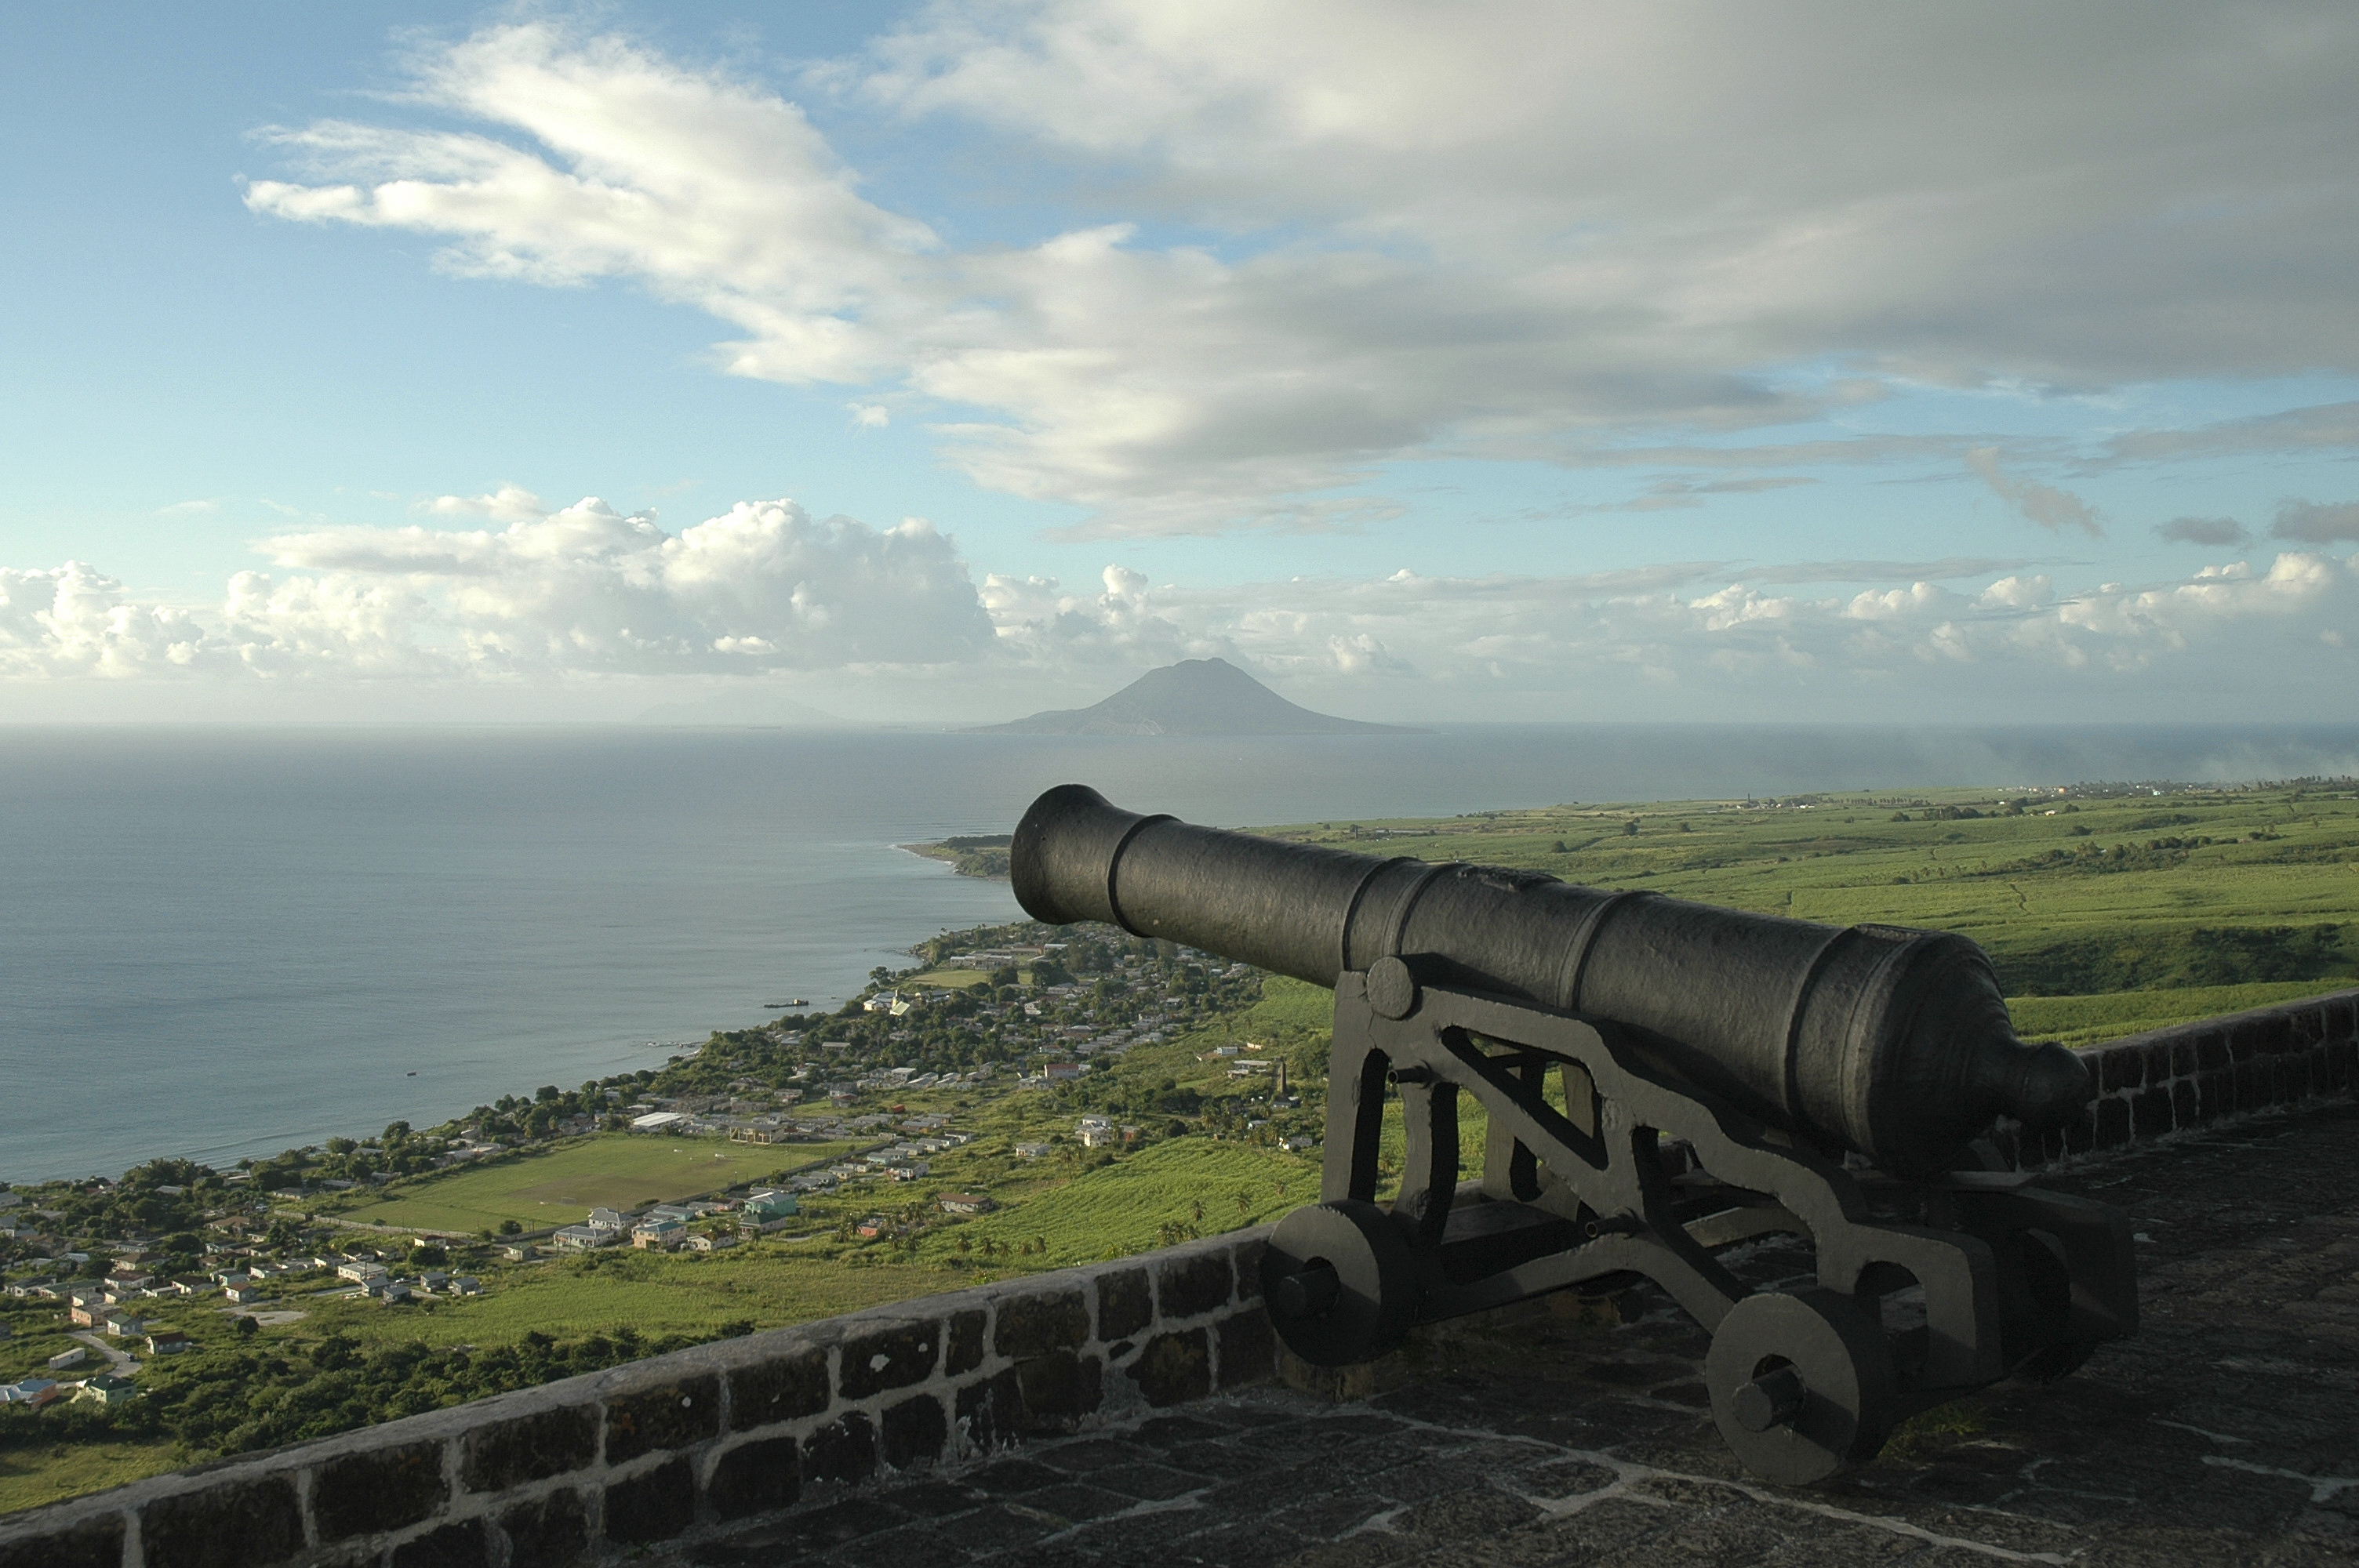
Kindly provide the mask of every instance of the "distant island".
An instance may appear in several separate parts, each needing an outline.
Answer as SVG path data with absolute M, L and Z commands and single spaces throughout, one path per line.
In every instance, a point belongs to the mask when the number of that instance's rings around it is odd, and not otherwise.
M 1154 670 L 1093 707 L 1077 709 L 1044 711 L 1010 723 L 976 727 L 973 732 L 1072 735 L 1209 736 L 1422 733 L 1414 728 L 1356 721 L 1314 712 L 1288 701 L 1224 659 L 1189 660 Z

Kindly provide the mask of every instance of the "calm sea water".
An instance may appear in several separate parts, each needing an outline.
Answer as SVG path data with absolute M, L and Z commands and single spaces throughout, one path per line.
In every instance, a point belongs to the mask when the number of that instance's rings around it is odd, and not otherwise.
M 766 1017 L 762 1003 L 799 996 L 832 1005 L 936 930 L 1015 917 L 1006 886 L 958 878 L 892 846 L 961 832 L 1006 832 L 1041 788 L 1081 780 L 1125 805 L 1230 826 L 1462 812 L 1494 806 L 1791 793 L 1811 789 L 2161 778 L 2225 780 L 2359 771 L 2359 728 L 1948 730 L 1638 726 L 1481 727 L 1401 737 L 1115 740 L 923 733 L 544 730 L 3 730 L 0 743 L 0 1179 L 114 1173 L 158 1153 L 226 1161 L 407 1119 L 427 1125 L 500 1095 L 661 1063 L 665 1043 Z

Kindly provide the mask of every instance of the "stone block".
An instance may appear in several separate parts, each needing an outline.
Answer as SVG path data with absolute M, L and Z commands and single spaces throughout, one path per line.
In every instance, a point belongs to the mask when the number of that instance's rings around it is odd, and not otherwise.
M 2185 1035 L 2179 1035 L 2169 1042 L 2170 1075 L 2174 1077 L 2192 1076 L 2200 1070 L 2198 1061 L 2199 1051 L 2197 1040 Z
M 2202 1120 L 2194 1081 L 2190 1078 L 2179 1078 L 2170 1085 L 2173 1120 L 2176 1127 L 2182 1129 L 2194 1127 Z
M 883 1463 L 894 1470 L 906 1470 L 919 1464 L 931 1464 L 941 1457 L 948 1440 L 948 1419 L 940 1396 L 921 1393 L 886 1409 L 881 1419 L 881 1445 Z
M 605 1460 L 611 1466 L 650 1453 L 683 1448 L 717 1435 L 721 1424 L 718 1376 L 707 1374 L 642 1388 L 611 1397 L 606 1403 Z
M 838 1374 L 839 1390 L 846 1400 L 863 1400 L 880 1392 L 911 1386 L 932 1376 L 938 1362 L 943 1336 L 938 1321 L 891 1326 L 846 1338 L 842 1346 Z
M 2076 1145 L 2073 1152 L 2082 1152 L 2089 1147 L 2110 1148 L 2128 1141 L 2132 1135 L 2131 1102 L 2117 1097 L 2099 1100 L 2093 1108 L 2094 1124 L 2091 1143 Z M 2071 1130 L 2077 1131 L 2090 1119 L 2084 1112 L 2084 1119 Z
M 1184 1319 L 1217 1310 L 1229 1304 L 1234 1290 L 1234 1269 L 1226 1249 L 1201 1252 L 1188 1258 L 1158 1260 L 1155 1266 L 1157 1295 L 1159 1315 L 1166 1321 Z
M 1075 1349 L 1086 1342 L 1090 1327 L 1088 1307 L 1079 1291 L 1032 1293 L 999 1303 L 994 1339 L 996 1353 L 1014 1361 L 1038 1357 L 1061 1349 Z
M 2328 1023 L 2326 1008 L 2318 1002 L 2288 1011 L 2287 1019 L 2288 1034 L 2293 1050 L 2305 1051 L 2316 1046 L 2327 1038 Z
M 1207 1397 L 1212 1387 L 1209 1336 L 1201 1327 L 1180 1332 L 1160 1334 L 1148 1340 L 1128 1373 L 1149 1405 L 1166 1407 Z
M 1232 1389 L 1266 1381 L 1274 1375 L 1276 1361 L 1276 1337 L 1266 1314 L 1257 1308 L 1223 1320 L 1218 1326 L 1218 1378 L 1221 1388 Z
M 2256 1110 L 2269 1103 L 2267 1086 L 2254 1062 L 2249 1057 L 2236 1062 L 2233 1071 L 2236 1106 L 2239 1111 Z
M 2149 1088 L 2137 1093 L 2131 1100 L 2132 1119 L 2136 1137 L 2150 1138 L 2173 1130 L 2171 1096 L 2166 1089 Z
M 2231 1065 L 2231 1056 L 2224 1034 L 2216 1030 L 2209 1030 L 2195 1037 L 2199 1071 L 2212 1071 L 2224 1069 Z
M 2108 1094 L 2125 1089 L 2136 1089 L 2144 1085 L 2147 1068 L 2145 1049 L 2141 1046 L 2117 1046 L 2095 1052 L 2099 1092 Z
M 805 1347 L 751 1367 L 737 1368 L 729 1374 L 731 1428 L 740 1432 L 825 1412 L 832 1400 L 825 1351 Z
M 462 1449 L 461 1477 L 463 1487 L 472 1492 L 505 1491 L 529 1481 L 567 1474 L 590 1465 L 596 1456 L 600 1421 L 594 1406 L 583 1405 L 550 1410 L 489 1424 L 466 1435 Z
M 2247 1020 L 2237 1026 L 2238 1034 L 2250 1040 L 2256 1054 L 2271 1055 L 2280 1054 L 2296 1048 L 2291 1019 L 2286 1012 L 2273 1011 Z
M 1012 1369 L 959 1390 L 954 1400 L 953 1421 L 967 1444 L 979 1450 L 988 1450 L 1011 1443 L 1020 1436 L 1020 1396 Z
M 1102 1364 L 1098 1358 L 1063 1351 L 1020 1363 L 1011 1369 L 1021 1398 L 1027 1433 L 1073 1430 L 1081 1418 L 1097 1411 L 1103 1400 Z
M 724 1453 L 715 1464 L 706 1487 L 707 1502 L 717 1518 L 726 1521 L 793 1505 L 800 1495 L 800 1472 L 796 1441 L 789 1436 L 747 1442 Z
M 589 1542 L 588 1519 L 580 1494 L 570 1490 L 562 1490 L 501 1512 L 496 1524 L 509 1550 L 506 1568 L 572 1568 L 587 1552 Z
M 2065 1149 L 2068 1153 L 2088 1152 L 2093 1147 L 2097 1120 L 2095 1107 L 2082 1110 L 2079 1117 L 2063 1130 Z
M 430 1518 L 448 1504 L 449 1491 L 443 1474 L 443 1447 L 438 1441 L 337 1456 L 322 1464 L 314 1474 L 311 1490 L 312 1514 L 321 1542 L 329 1543 L 356 1536 L 401 1529 Z
M 696 1495 L 690 1458 L 683 1454 L 629 1479 L 610 1483 L 604 1490 L 603 1533 L 610 1541 L 642 1544 L 675 1538 L 694 1523 Z
M 192 1493 L 156 1499 L 140 1510 L 139 1524 L 147 1568 L 263 1568 L 296 1555 L 305 1545 L 304 1526 L 293 1476 L 281 1474 L 221 1483 Z
M 945 1375 L 951 1377 L 961 1376 L 980 1367 L 986 1351 L 988 1314 L 982 1308 L 954 1312 L 946 1326 Z
M 485 1521 L 478 1519 L 450 1524 L 404 1543 L 392 1553 L 390 1568 L 485 1568 L 493 1560 Z
M 1097 1337 L 1106 1344 L 1134 1336 L 1152 1322 L 1154 1312 L 1147 1271 L 1143 1268 L 1107 1271 L 1097 1281 L 1098 1305 Z
M 126 1520 L 118 1514 L 86 1519 L 33 1538 L 0 1543 L 0 1568 L 121 1568 Z
M 1256 1237 L 1238 1244 L 1232 1251 L 1236 1273 L 1236 1299 L 1241 1303 L 1258 1302 L 1261 1298 L 1260 1281 L 1263 1258 L 1268 1247 L 1266 1237 Z
M 876 1466 L 875 1431 L 867 1416 L 853 1411 L 811 1434 L 804 1441 L 802 1472 L 805 1482 L 830 1482 L 841 1485 L 854 1485 L 870 1477 Z

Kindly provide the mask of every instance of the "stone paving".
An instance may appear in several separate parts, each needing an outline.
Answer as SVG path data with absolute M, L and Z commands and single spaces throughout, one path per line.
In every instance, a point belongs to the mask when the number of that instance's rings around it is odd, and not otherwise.
M 2143 1329 L 2053 1388 L 2005 1385 L 1917 1419 L 1865 1469 L 1824 1487 L 1780 1489 L 1745 1478 L 1712 1429 L 1698 1373 L 1706 1336 L 1648 1289 L 1629 1293 L 1614 1324 L 1533 1303 L 1484 1321 L 1429 1331 L 1380 1370 L 1384 1391 L 1343 1402 L 1281 1387 L 1193 1403 L 1127 1425 L 1022 1447 L 863 1490 L 807 1497 L 798 1509 L 658 1558 L 668 1568 L 811 1564 L 906 1568 L 956 1564 L 1288 1564 L 1298 1568 L 1375 1568 L 1381 1564 L 1910 1564 L 1917 1568 L 1982 1563 L 2320 1564 L 2359 1563 L 2359 1107 L 2344 1103 L 2188 1135 L 2045 1179 L 2127 1207 L 2140 1238 Z M 1745 1260 L 1754 1277 L 1774 1279 L 1806 1267 L 1804 1253 L 1772 1242 Z

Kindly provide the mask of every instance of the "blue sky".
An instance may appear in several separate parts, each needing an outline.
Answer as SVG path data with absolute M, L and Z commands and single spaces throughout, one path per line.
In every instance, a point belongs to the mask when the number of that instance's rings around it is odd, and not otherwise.
M 1229 656 L 1302 702 L 1365 716 L 1569 719 L 2359 718 L 2359 305 L 2353 302 L 2359 19 L 2342 7 L 1998 6 L 1963 13 L 1374 3 L 1349 6 L 951 4 L 908 6 L 27 8 L 0 21 L 11 243 L 0 254 L 0 718 L 615 718 L 678 699 L 931 722 L 1085 701 L 1172 657 Z

